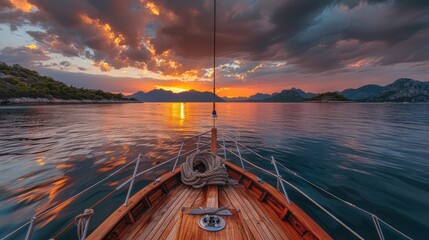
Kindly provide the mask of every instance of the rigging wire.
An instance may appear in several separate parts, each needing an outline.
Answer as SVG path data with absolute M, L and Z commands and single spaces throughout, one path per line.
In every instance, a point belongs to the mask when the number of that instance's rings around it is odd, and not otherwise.
M 214 0 L 213 22 L 213 104 L 212 117 L 213 119 L 217 118 L 216 105 L 216 0 Z M 215 126 L 215 124 L 213 121 L 213 125 Z

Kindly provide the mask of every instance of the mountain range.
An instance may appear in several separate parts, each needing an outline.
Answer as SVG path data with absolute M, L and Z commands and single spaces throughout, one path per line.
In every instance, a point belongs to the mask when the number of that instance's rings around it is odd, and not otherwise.
M 347 89 L 339 93 L 348 99 L 355 101 L 361 101 L 377 96 L 383 89 L 383 87 L 376 85 L 366 85 L 357 89 Z
M 213 99 L 213 92 L 200 92 L 195 90 L 191 90 L 178 93 L 174 93 L 174 92 L 161 89 L 156 89 L 150 91 L 146 93 L 142 91 L 137 92 L 126 97 L 130 98 L 134 98 L 146 102 L 211 102 Z M 224 99 L 216 95 L 216 102 L 224 102 Z
M 258 93 L 247 98 L 242 98 L 244 97 L 224 100 L 255 102 L 293 102 L 316 101 L 323 101 L 328 98 L 334 101 L 346 101 L 369 102 L 429 102 L 429 82 L 422 82 L 407 78 L 400 78 L 391 84 L 384 86 L 374 85 L 372 84 L 363 86 L 356 89 L 347 89 L 340 92 L 330 93 L 314 93 L 306 92 L 300 89 L 292 88 L 288 90 L 284 90 L 279 93 L 270 94 Z
M 380 92 L 374 96 L 367 98 L 366 101 L 379 102 L 391 101 L 392 102 L 429 102 L 429 82 L 424 82 L 416 81 L 411 79 L 401 78 L 393 83 L 382 88 Z
M 306 92 L 300 89 L 294 88 L 284 90 L 273 94 L 260 93 L 247 97 L 222 98 L 216 95 L 216 102 L 222 102 L 226 101 L 235 102 L 293 102 L 316 101 L 320 102 L 331 101 L 346 101 L 369 102 L 429 102 L 429 82 L 423 82 L 405 78 L 400 78 L 391 84 L 384 86 L 369 84 L 356 89 L 347 89 L 340 92 L 322 93 L 316 93 Z M 137 92 L 127 97 L 133 98 L 147 102 L 211 102 L 214 95 L 210 92 L 201 92 L 193 90 L 177 93 L 160 89 L 156 89 L 146 93 L 144 92 Z

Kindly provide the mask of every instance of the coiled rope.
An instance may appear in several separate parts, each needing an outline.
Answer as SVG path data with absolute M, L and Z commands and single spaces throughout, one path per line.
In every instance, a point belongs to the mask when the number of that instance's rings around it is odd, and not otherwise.
M 215 155 L 208 151 L 197 151 L 186 158 L 186 162 L 181 165 L 181 179 L 184 184 L 192 186 L 195 188 L 201 188 L 207 185 L 227 185 L 229 181 L 227 170 L 220 157 Z M 205 168 L 205 172 L 194 171 L 194 166 L 198 165 L 199 163 L 203 164 Z

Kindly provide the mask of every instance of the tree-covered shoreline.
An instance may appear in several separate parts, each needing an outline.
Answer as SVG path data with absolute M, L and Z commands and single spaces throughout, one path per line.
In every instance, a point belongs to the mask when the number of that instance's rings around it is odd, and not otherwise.
M 32 100 L 27 102 L 37 102 L 36 99 L 43 99 L 40 103 L 54 103 L 58 102 L 69 103 L 87 103 L 122 101 L 135 101 L 135 99 L 129 99 L 120 94 L 109 93 L 101 90 L 87 89 L 69 86 L 50 77 L 42 76 L 37 72 L 23 67 L 17 64 L 10 66 L 5 63 L 0 62 L 0 103 L 6 104 L 25 101 L 26 98 Z M 64 100 L 71 100 L 69 101 L 62 101 Z

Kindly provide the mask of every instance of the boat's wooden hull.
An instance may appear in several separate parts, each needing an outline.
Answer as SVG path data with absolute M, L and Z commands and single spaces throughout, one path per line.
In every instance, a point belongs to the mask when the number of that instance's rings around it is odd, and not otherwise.
M 252 173 L 246 172 L 232 163 L 225 161 L 230 177 L 239 181 L 240 185 L 222 186 L 215 188 L 208 187 L 197 189 L 183 185 L 180 180 L 180 167 L 173 173 L 169 172 L 161 176 L 160 181 L 152 183 L 141 190 L 130 199 L 128 206 L 121 206 L 87 238 L 91 240 L 108 239 L 243 239 L 332 239 L 327 233 L 294 203 L 287 204 L 285 197 L 275 188 L 266 183 L 260 183 Z M 190 209 L 216 205 L 223 206 L 228 205 L 233 213 L 232 217 L 225 217 L 227 224 L 224 230 L 217 232 L 207 232 L 199 228 L 197 222 L 199 216 L 186 214 Z

